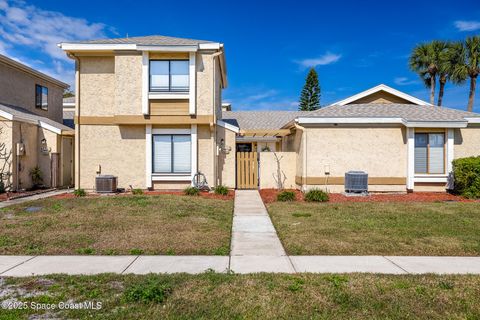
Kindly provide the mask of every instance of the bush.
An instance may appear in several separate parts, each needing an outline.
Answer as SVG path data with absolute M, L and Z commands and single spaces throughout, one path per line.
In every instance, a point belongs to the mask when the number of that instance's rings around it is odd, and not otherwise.
M 296 197 L 294 192 L 292 191 L 281 191 L 277 196 L 277 200 L 280 201 L 295 201 Z
M 184 189 L 184 194 L 186 195 L 195 196 L 199 195 L 200 191 L 198 188 L 194 187 L 188 187 Z
M 325 202 L 329 200 L 329 195 L 325 191 L 318 189 L 310 189 L 305 195 L 305 200 L 311 202 Z
M 468 198 L 476 199 L 480 198 L 480 156 L 476 157 L 470 157 L 457 159 L 452 162 L 453 166 L 454 184 L 454 192 Z
M 85 197 L 86 195 L 86 193 L 84 189 L 80 188 L 79 189 L 75 189 L 73 193 L 75 197 Z
M 35 166 L 35 167 L 31 169 L 29 173 L 31 177 L 34 188 L 40 186 L 43 181 L 43 174 L 41 170 L 38 166 Z
M 169 284 L 163 283 L 158 279 L 154 278 L 150 278 L 140 283 L 134 284 L 130 286 L 125 290 L 124 295 L 124 299 L 128 302 L 139 302 L 147 304 L 150 303 L 161 303 L 173 292 L 172 288 Z
M 143 195 L 144 193 L 142 189 L 136 188 L 138 189 L 132 189 L 132 194 L 135 195 Z
M 5 191 L 5 184 L 3 180 L 0 180 L 0 194 L 5 193 L 6 189 Z
M 216 187 L 215 186 L 214 193 L 220 195 L 224 195 L 224 196 L 228 195 L 229 190 L 228 189 L 226 186 L 220 185 Z

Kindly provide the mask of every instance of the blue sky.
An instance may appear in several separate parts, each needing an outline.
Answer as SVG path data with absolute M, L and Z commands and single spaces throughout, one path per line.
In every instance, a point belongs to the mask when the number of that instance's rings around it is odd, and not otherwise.
M 0 52 L 69 83 L 73 83 L 73 64 L 55 44 L 61 41 L 110 37 L 138 36 L 156 34 L 218 41 L 225 43 L 229 82 L 229 87 L 224 93 L 224 100 L 232 102 L 234 110 L 295 110 L 308 67 L 314 66 L 318 72 L 322 89 L 321 105 L 339 100 L 378 84 L 383 83 L 422 99 L 428 100 L 428 91 L 407 66 L 408 55 L 417 43 L 438 39 L 460 40 L 470 35 L 480 34 L 480 4 L 479 0 L 433 1 L 396 1 L 391 3 L 368 1 L 297 1 L 293 2 L 269 1 L 181 1 L 27 1 L 0 0 Z M 462 86 L 447 85 L 444 106 L 466 109 L 468 94 L 468 83 Z M 474 111 L 480 112 L 480 88 L 478 88 Z

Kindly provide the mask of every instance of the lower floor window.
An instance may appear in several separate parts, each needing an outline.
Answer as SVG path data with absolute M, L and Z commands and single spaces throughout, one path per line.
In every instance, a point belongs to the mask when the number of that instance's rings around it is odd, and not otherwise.
M 182 173 L 189 174 L 191 170 L 191 135 L 162 135 L 153 135 L 152 140 L 153 138 L 153 173 Z
M 445 173 L 445 133 L 415 133 L 415 173 L 428 174 L 441 174 Z

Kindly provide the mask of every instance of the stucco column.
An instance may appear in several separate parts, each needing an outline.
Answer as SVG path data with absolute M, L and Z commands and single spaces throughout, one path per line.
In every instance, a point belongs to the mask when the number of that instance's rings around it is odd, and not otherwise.
M 412 190 L 413 192 L 414 186 L 414 175 L 415 171 L 414 166 L 415 141 L 415 129 L 413 128 L 407 128 L 407 155 L 408 159 L 407 164 L 407 190 Z

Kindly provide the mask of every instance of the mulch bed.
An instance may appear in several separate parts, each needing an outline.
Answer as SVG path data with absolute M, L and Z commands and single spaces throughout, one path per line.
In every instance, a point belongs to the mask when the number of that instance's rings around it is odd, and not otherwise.
M 224 200 L 233 200 L 235 193 L 233 190 L 229 190 L 228 195 L 224 196 L 213 193 L 207 192 L 200 192 L 200 196 L 206 198 Z M 154 191 L 144 191 L 144 195 L 161 195 L 166 194 L 182 196 L 187 196 L 181 191 L 164 191 L 156 190 Z M 70 199 L 75 197 L 73 193 L 64 194 L 53 196 L 54 199 Z M 130 192 L 124 192 L 126 193 L 110 194 L 104 196 L 130 196 L 133 194 Z M 88 193 L 86 197 L 88 198 L 95 197 L 99 197 L 103 195 L 96 193 Z
M 377 194 L 370 194 L 367 196 L 347 196 L 337 193 L 329 193 L 330 203 L 356 202 L 428 202 L 447 201 L 470 202 L 476 202 L 476 201 L 447 193 L 437 192 L 415 192 L 413 193 L 409 193 L 399 194 L 395 193 Z M 275 189 L 261 189 L 260 194 L 264 203 L 269 203 L 276 202 L 279 191 Z M 295 192 L 297 201 L 304 201 L 302 192 L 298 190 L 287 190 Z

